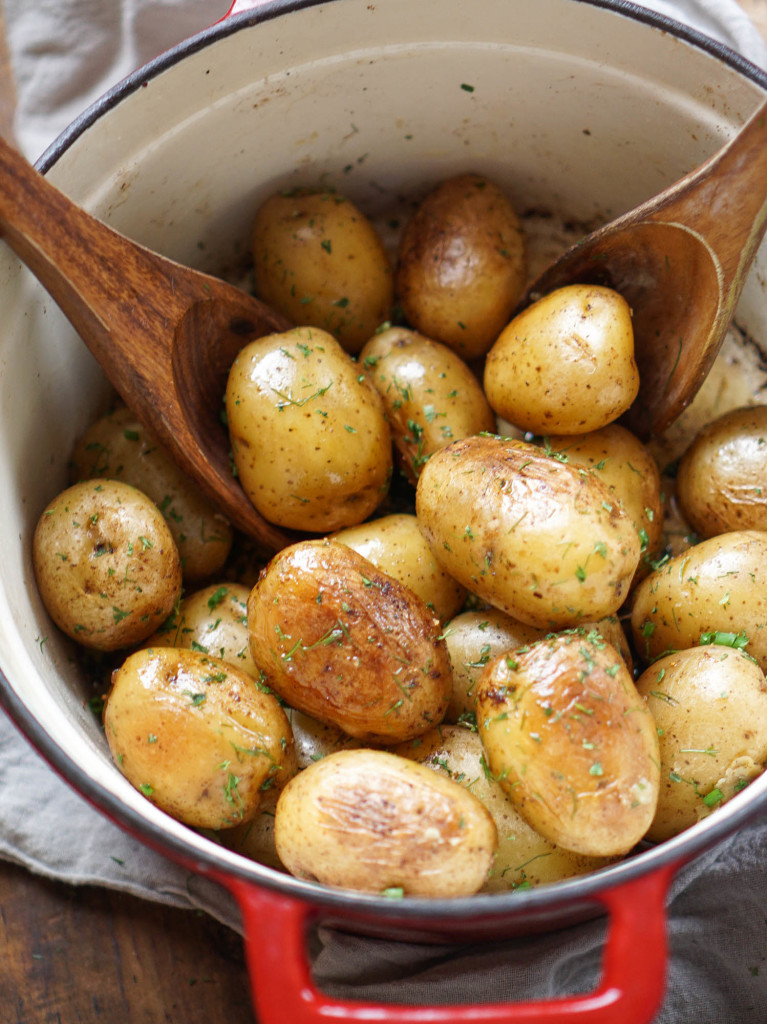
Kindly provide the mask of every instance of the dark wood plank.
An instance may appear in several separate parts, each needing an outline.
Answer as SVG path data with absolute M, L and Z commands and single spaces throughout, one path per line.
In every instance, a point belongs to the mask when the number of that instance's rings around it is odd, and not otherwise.
M 89 887 L 77 888 L 35 877 L 17 866 L 0 863 L 0 995 L 2 1024 L 112 1024 L 123 1021 L 146 1024 L 255 1024 L 240 936 L 203 914 L 170 908 L 114 892 Z

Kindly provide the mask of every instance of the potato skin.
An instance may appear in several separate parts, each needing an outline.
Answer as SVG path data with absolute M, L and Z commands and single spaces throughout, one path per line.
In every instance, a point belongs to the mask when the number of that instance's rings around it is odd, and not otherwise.
M 599 430 L 580 435 L 555 435 L 545 439 L 545 448 L 574 464 L 587 466 L 600 478 L 620 501 L 634 524 L 640 539 L 642 555 L 635 580 L 648 573 L 652 559 L 657 557 L 663 543 L 664 510 L 661 492 L 661 476 L 657 464 L 647 448 L 635 435 L 619 424 L 611 424 Z
M 702 635 L 713 631 L 745 633 L 748 653 L 754 657 L 764 672 L 767 668 L 767 534 L 759 531 L 734 531 L 704 541 L 671 559 L 639 584 L 634 595 L 631 617 L 631 625 L 635 648 L 639 656 L 649 661 L 665 653 L 697 646 Z
M 359 359 L 367 378 L 381 396 L 395 447 L 400 456 L 403 470 L 412 483 L 416 482 L 422 467 L 433 452 L 455 440 L 478 433 L 496 431 L 496 421 L 478 380 L 463 360 L 450 348 L 405 328 L 395 327 L 375 335 L 362 349 Z
M 291 706 L 321 721 L 336 725 L 352 736 L 370 743 L 393 744 L 420 734 L 443 719 L 450 693 L 450 664 L 438 620 L 414 593 L 344 544 L 326 540 L 300 542 L 280 551 L 264 569 L 247 602 L 250 645 L 255 663 L 275 691 Z
M 391 888 L 401 889 L 405 895 L 439 898 L 471 895 L 480 889 L 489 871 L 497 841 L 496 828 L 488 811 L 468 790 L 429 769 L 388 752 L 362 749 L 334 753 L 305 769 L 288 784 L 278 799 L 275 823 L 275 843 L 280 860 L 293 875 L 331 886 L 383 894 Z
M 395 290 L 409 323 L 419 332 L 454 349 L 463 359 L 470 360 L 486 353 L 508 320 L 524 289 L 527 264 L 523 234 L 516 214 L 509 200 L 497 185 L 478 174 L 467 174 L 446 180 L 426 196 L 407 225 L 401 239 L 395 283 Z
M 260 676 L 250 653 L 246 603 L 251 589 L 239 583 L 221 582 L 209 585 L 183 598 L 163 625 L 145 641 L 144 646 L 187 648 L 218 657 L 256 677 Z
M 100 480 L 77 483 L 60 494 L 43 510 L 33 537 L 33 563 L 38 586 L 44 605 L 58 627 L 82 646 L 109 652 L 141 642 L 167 618 L 180 596 L 182 583 L 181 560 L 166 522 L 152 500 L 129 484 L 114 480 Z
M 359 368 L 330 335 L 315 328 L 301 328 L 264 337 L 247 344 L 232 364 L 226 390 L 226 409 L 234 459 L 242 486 L 259 512 L 272 523 L 301 531 L 326 532 L 361 522 L 376 508 L 387 492 L 392 469 L 390 432 L 379 396 L 360 373 Z
M 231 550 L 233 539 L 232 529 L 227 519 L 205 500 L 197 488 L 150 435 L 129 409 L 120 406 L 91 425 L 75 446 L 70 462 L 73 482 L 94 478 L 109 478 L 122 480 L 139 489 L 155 502 L 165 518 L 179 552 L 185 584 L 192 585 L 205 581 L 222 568 Z
M 194 651 L 170 648 L 153 648 L 134 652 L 114 674 L 104 713 L 105 734 L 117 766 L 130 782 L 155 804 L 185 824 L 212 829 L 227 828 L 255 817 L 263 791 L 283 785 L 295 770 L 292 736 L 288 722 L 276 698 L 259 688 L 251 676 L 223 661 Z
M 546 635 L 546 631 L 523 623 L 496 609 L 491 608 L 481 611 L 466 611 L 458 615 L 450 621 L 444 632 L 452 669 L 453 691 L 445 718 L 447 723 L 458 723 L 475 713 L 475 688 L 485 666 L 498 655 L 541 639 Z
M 481 892 L 497 892 L 527 888 L 590 872 L 608 863 L 610 859 L 584 856 L 558 847 L 536 832 L 517 811 L 500 785 L 487 771 L 484 748 L 477 732 L 460 726 L 443 724 L 422 737 L 397 747 L 394 752 L 422 764 L 462 785 L 481 801 L 493 817 L 498 835 L 498 845 L 490 873 Z
M 369 560 L 378 568 L 407 586 L 423 600 L 442 621 L 459 611 L 466 597 L 466 589 L 451 577 L 437 561 L 419 528 L 416 516 L 405 513 L 394 513 L 334 533 L 330 539 L 347 545 Z
M 682 514 L 700 537 L 709 538 L 722 533 L 748 529 L 767 530 L 767 482 L 765 478 L 765 463 L 767 459 L 767 405 L 731 410 L 703 428 L 680 460 L 676 481 L 676 495 Z
M 625 598 L 640 556 L 640 541 L 628 516 L 597 476 L 549 457 L 534 445 L 496 437 L 475 437 L 456 442 L 434 454 L 422 471 L 416 493 L 416 513 L 423 532 L 437 558 L 454 578 L 485 600 L 526 624 L 548 629 L 564 628 L 613 614 Z
M 693 825 L 729 799 L 764 769 L 767 762 L 767 685 L 762 670 L 739 650 L 716 644 L 711 644 L 674 653 L 658 660 L 640 676 L 636 686 L 646 700 L 657 726 L 661 763 L 661 784 L 657 812 L 647 835 L 650 840 L 663 841 Z
M 379 325 L 389 317 L 393 296 L 393 274 L 386 251 L 374 228 L 361 211 L 348 199 L 336 192 L 296 189 L 271 196 L 261 206 L 255 216 L 252 236 L 255 291 L 259 298 L 282 313 L 293 323 L 315 326 L 332 334 L 347 352 L 356 353 Z
M 626 411 L 638 393 L 639 376 L 634 357 L 634 343 L 630 309 L 622 296 L 610 289 L 594 285 L 570 285 L 548 294 L 518 314 L 501 333 L 487 356 L 484 374 L 484 388 L 490 405 L 497 414 L 520 428 L 540 435 L 585 433 L 602 428 Z
M 551 843 L 584 855 L 609 857 L 626 853 L 644 836 L 654 817 L 659 788 L 659 752 L 655 725 L 617 650 L 600 639 L 577 635 L 556 637 L 533 644 L 529 649 L 501 655 L 487 666 L 477 686 L 477 723 L 490 770 L 522 816 Z

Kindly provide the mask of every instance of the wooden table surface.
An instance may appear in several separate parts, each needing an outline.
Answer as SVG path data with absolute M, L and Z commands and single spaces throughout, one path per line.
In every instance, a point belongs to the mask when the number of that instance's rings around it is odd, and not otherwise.
M 14 865 L 0 863 L 0 1021 L 7 1024 L 255 1024 L 240 936 L 201 913 L 172 909 L 118 893 L 88 887 L 77 888 L 39 878 Z M 12 98 L 7 77 L 5 82 L 0 18 L 0 131 L 10 114 Z M 742 0 L 742 5 L 767 36 L 767 0 Z

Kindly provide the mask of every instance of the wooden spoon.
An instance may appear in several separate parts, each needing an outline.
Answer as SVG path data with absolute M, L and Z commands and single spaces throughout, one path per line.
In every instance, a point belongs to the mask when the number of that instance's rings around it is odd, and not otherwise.
M 288 321 L 238 288 L 164 258 L 130 241 L 83 211 L 40 175 L 16 150 L 0 139 L 0 232 L 17 255 L 31 269 L 74 326 L 125 403 L 233 525 L 255 538 L 263 553 L 275 552 L 295 538 L 260 517 L 232 473 L 227 432 L 219 420 L 228 369 L 237 352 L 252 338 L 289 328 Z
M 724 339 L 751 263 L 767 226 L 767 103 L 754 114 L 737 136 L 707 162 L 655 197 L 586 237 L 544 272 L 529 289 L 523 305 L 557 288 L 572 283 L 600 283 L 621 292 L 632 307 L 636 354 L 641 383 L 638 397 L 624 418 L 626 425 L 641 437 L 660 433 L 680 415 L 699 389 Z

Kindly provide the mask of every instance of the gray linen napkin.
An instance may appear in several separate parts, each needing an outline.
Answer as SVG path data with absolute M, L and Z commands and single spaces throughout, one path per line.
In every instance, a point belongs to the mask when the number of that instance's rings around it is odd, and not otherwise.
M 18 96 L 17 139 L 28 156 L 34 160 L 74 116 L 125 75 L 165 49 L 225 15 L 228 0 L 48 0 L 2 0 Z M 655 1024 L 763 1024 L 767 1019 L 767 822 L 755 822 L 677 874 L 668 907 L 671 956 L 667 997 Z M 597 921 L 550 934 L 478 946 L 431 946 L 356 938 L 320 928 L 314 965 L 317 981 L 332 995 L 389 1002 L 440 1003 L 521 1000 L 589 990 L 598 980 L 605 922 Z M 0 856 L 45 876 L 73 883 L 105 886 L 175 906 L 203 909 L 234 928 L 242 927 L 234 902 L 216 886 L 182 869 L 139 843 L 97 812 L 56 775 L 0 713 Z M 767 47 L 743 11 L 733 0 L 653 0 L 643 5 L 691 26 L 733 48 L 761 67 L 767 67 Z

